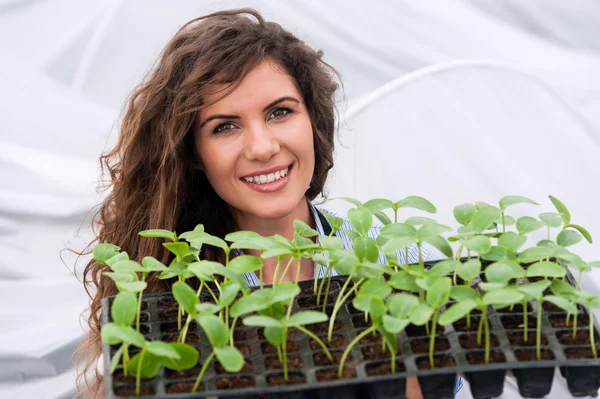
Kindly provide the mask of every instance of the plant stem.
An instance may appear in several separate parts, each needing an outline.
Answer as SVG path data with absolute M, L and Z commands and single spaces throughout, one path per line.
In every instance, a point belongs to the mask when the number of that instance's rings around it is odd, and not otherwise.
M 524 331 L 524 342 L 527 342 L 528 336 L 528 319 L 527 304 L 527 300 L 524 300 L 522 304 L 523 311 Z
M 565 324 L 567 326 L 569 326 L 571 315 L 570 313 L 567 313 Z
M 489 323 L 487 317 L 488 316 L 484 314 L 483 316 L 482 314 L 482 319 L 485 319 L 484 325 L 485 331 L 485 356 L 484 360 L 485 364 L 489 364 L 490 352 L 490 342 Z
M 505 233 L 505 225 L 506 227 L 505 222 L 505 215 L 503 211 L 502 213 L 502 232 Z
M 577 280 L 576 290 L 577 289 L 579 289 L 582 276 L 583 273 L 581 269 L 579 272 L 579 274 Z
M 431 322 L 432 322 L 432 328 L 429 349 L 429 357 L 431 369 L 435 368 L 434 364 L 433 355 L 434 353 L 436 336 L 437 322 L 439 311 L 439 309 L 436 309 L 433 314 Z
M 140 394 L 141 373 L 143 361 L 144 360 L 145 352 L 146 351 L 142 350 L 140 356 L 140 360 L 138 364 L 136 375 L 136 396 L 139 396 Z
M 278 357 L 278 361 L 279 360 L 282 365 L 283 363 L 283 359 L 281 349 L 281 345 L 277 345 L 276 348 Z
M 189 313 L 184 326 L 180 333 L 179 340 L 180 343 L 185 343 L 186 336 L 189 328 L 190 322 L 191 324 L 192 319 L 191 314 L 190 316 Z
M 215 304 L 219 303 L 218 302 L 218 300 L 208 285 L 203 281 L 201 283 L 205 286 L 211 296 L 214 301 Z
M 578 316 L 576 312 L 573 317 L 573 322 L 572 337 L 574 338 L 576 337 L 577 327 L 577 318 Z
M 288 379 L 288 375 L 287 354 L 287 325 L 285 325 L 282 333 L 283 337 L 282 351 L 283 353 L 283 360 L 284 380 L 287 381 Z
M 597 358 L 597 352 L 595 344 L 594 329 L 594 324 L 593 319 L 594 315 L 593 313 L 593 309 L 589 308 L 588 309 L 588 310 L 590 322 L 590 329 L 589 327 L 590 335 L 590 343 L 594 358 Z
M 141 308 L 142 304 L 143 290 L 139 292 L 137 308 L 136 319 L 136 331 L 139 332 L 140 328 L 140 320 Z M 146 274 L 144 271 L 142 274 L 142 282 L 145 282 Z
M 238 318 L 238 316 L 235 316 L 232 322 L 232 324 L 230 332 L 230 346 L 233 347 L 234 345 L 234 332 L 235 326 L 237 322 Z
M 325 274 L 323 278 L 319 283 L 318 291 L 316 292 L 317 296 L 317 305 L 321 304 L 320 303 L 320 299 L 322 294 L 322 290 L 326 281 L 330 279 L 330 276 L 329 276 L 332 266 L 333 265 L 329 264 L 326 269 L 326 270 Z
M 331 342 L 332 338 L 333 328 L 335 320 L 335 317 L 341 306 L 352 293 L 352 290 L 342 297 L 343 293 L 347 287 L 347 285 L 351 279 L 351 274 L 347 279 L 339 294 L 336 302 L 334 306 L 329 325 L 328 334 L 328 342 Z M 360 285 L 366 279 L 362 277 L 355 285 Z
M 322 311 L 324 314 L 326 311 L 326 307 L 328 302 L 328 298 L 330 289 L 331 281 L 331 276 L 328 276 L 327 279 L 327 286 L 324 299 Z
M 421 268 L 421 270 L 424 270 L 424 266 L 421 247 L 421 242 L 418 241 L 417 243 L 418 251 L 419 260 L 419 264 Z
M 206 360 L 201 369 L 196 380 L 192 389 L 192 392 L 196 392 L 197 389 L 210 363 L 210 362 L 215 355 L 215 351 L 212 351 Z
M 466 321 L 467 329 L 470 329 L 471 322 L 470 313 L 467 313 L 466 317 Z
M 314 340 L 321 346 L 327 357 L 331 362 L 333 362 L 333 358 L 329 350 L 323 341 L 310 331 L 302 326 L 296 326 L 297 329 L 305 334 Z
M 291 266 L 291 264 L 294 259 L 294 257 L 290 257 L 290 259 L 285 268 L 280 279 L 279 278 L 279 283 L 282 283 L 283 280 L 288 271 Z M 277 276 L 274 276 L 274 284 L 275 282 L 275 277 Z
M 536 350 L 537 360 L 541 360 L 541 332 L 542 310 L 542 303 L 543 299 L 542 298 L 538 298 L 538 307 L 537 322 L 536 329 L 537 327 L 536 336 Z
M 346 349 L 343 354 L 340 360 L 340 365 L 338 371 L 338 375 L 341 379 L 344 364 L 351 350 L 360 340 L 361 339 L 377 327 L 373 325 L 362 332 L 356 336 Z
M 477 344 L 480 345 L 481 345 L 481 340 L 483 328 L 484 314 L 484 312 L 482 312 L 482 315 L 479 322 L 477 336 Z

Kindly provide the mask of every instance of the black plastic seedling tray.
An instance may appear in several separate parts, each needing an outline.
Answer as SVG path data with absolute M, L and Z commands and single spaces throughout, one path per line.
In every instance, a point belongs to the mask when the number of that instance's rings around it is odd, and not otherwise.
M 347 374 L 346 378 L 323 381 L 324 376 L 337 374 L 338 365 L 323 365 L 318 345 L 311 345 L 307 336 L 297 331 L 289 338 L 288 359 L 294 359 L 297 365 L 289 368 L 289 374 L 294 383 L 278 386 L 271 385 L 273 379 L 282 377 L 283 371 L 268 368 L 278 359 L 276 353 L 270 351 L 267 341 L 260 336 L 257 328 L 245 327 L 238 323 L 235 344 L 244 354 L 247 362 L 242 371 L 236 374 L 223 373 L 215 359 L 206 373 L 200 389 L 195 394 L 190 392 L 199 370 L 211 350 L 203 333 L 194 322 L 189 328 L 187 343 L 194 344 L 201 354 L 197 368 L 180 373 L 162 369 L 154 379 L 143 381 L 141 397 L 170 398 L 192 398 L 219 397 L 254 398 L 258 397 L 299 399 L 320 397 L 330 399 L 366 398 L 391 399 L 404 398 L 406 376 L 417 376 L 425 399 L 453 399 L 456 374 L 461 372 L 469 382 L 474 399 L 492 398 L 501 395 L 506 371 L 511 370 L 517 381 L 521 396 L 531 398 L 543 397 L 550 393 L 555 367 L 559 367 L 573 396 L 578 397 L 596 394 L 600 386 L 600 359 L 592 358 L 588 338 L 585 345 L 569 345 L 571 327 L 561 328 L 560 323 L 567 315 L 559 309 L 548 308 L 544 310 L 542 324 L 543 361 L 526 361 L 521 359 L 535 359 L 535 324 L 531 325 L 528 342 L 518 342 L 523 333 L 518 323 L 523 323 L 519 305 L 513 312 L 488 309 L 492 345 L 491 362 L 483 365 L 483 347 L 474 348 L 477 324 L 475 313 L 471 318 L 471 332 L 467 331 L 463 320 L 444 328 L 439 327 L 435 357 L 440 366 L 429 370 L 428 350 L 429 338 L 422 327 L 410 326 L 398 335 L 399 345 L 395 374 L 389 374 L 391 359 L 388 351 L 382 355 L 380 339 L 369 335 L 353 348 L 345 366 Z M 145 295 L 144 299 L 143 324 L 141 330 L 149 340 L 164 340 L 177 336 L 176 323 L 177 306 L 170 293 Z M 341 309 L 336 318 L 336 347 L 329 348 L 332 354 L 343 351 L 351 340 L 366 327 L 364 314 L 357 312 L 349 301 Z M 123 376 L 122 369 L 117 369 L 114 375 L 105 378 L 105 391 L 108 398 L 135 398 L 135 378 Z M 304 282 L 302 295 L 297 296 L 294 307 L 305 310 L 322 308 L 314 306 L 316 297 L 311 293 L 312 282 Z M 583 308 L 578 318 L 578 334 L 589 334 L 587 313 Z M 334 276 L 329 300 L 333 302 L 344 278 Z M 105 375 L 108 375 L 110 356 L 116 349 L 104 344 Z M 109 322 L 110 297 L 102 302 L 103 324 Z M 535 323 L 537 303 L 532 301 L 529 321 Z M 172 393 L 174 387 L 187 387 L 188 393 Z M 234 381 L 248 383 L 246 387 L 236 387 Z M 583 353 L 587 358 L 573 359 L 573 355 Z M 325 341 L 326 326 L 318 335 Z M 320 326 L 315 325 L 309 327 L 315 333 Z M 568 281 L 573 283 L 573 276 L 568 274 Z

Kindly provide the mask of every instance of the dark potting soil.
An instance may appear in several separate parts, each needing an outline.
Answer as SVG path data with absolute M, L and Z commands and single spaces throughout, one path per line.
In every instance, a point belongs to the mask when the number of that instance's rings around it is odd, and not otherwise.
M 305 326 L 306 329 L 316 334 L 323 334 L 328 332 L 329 325 L 329 321 L 326 321 Z M 343 326 L 341 321 L 337 320 L 334 322 L 334 326 L 333 330 L 335 331 L 340 330 Z
M 415 337 L 428 336 L 430 335 L 425 327 L 426 326 L 418 326 L 410 324 L 410 325 L 406 327 L 405 331 L 408 336 L 411 337 Z M 444 329 L 438 326 L 436 330 L 436 335 L 443 335 L 444 333 Z
M 469 352 L 466 354 L 466 358 L 469 364 L 485 364 L 485 351 L 475 351 L 473 352 Z M 496 351 L 490 351 L 489 356 L 489 363 L 502 363 L 506 362 L 505 356 L 502 352 Z
M 535 349 L 519 349 L 514 351 L 515 357 L 520 361 L 537 361 L 537 355 Z M 541 348 L 541 360 L 554 360 L 555 358 L 553 353 L 550 349 L 546 348 Z
M 140 324 L 139 331 L 142 335 L 146 335 L 150 334 L 151 330 L 151 329 L 150 325 L 142 324 Z
M 543 304 L 542 306 L 544 311 L 549 312 L 558 312 L 565 313 L 565 310 L 549 302 L 543 302 Z M 583 310 L 581 306 L 578 306 L 578 310 L 581 312 Z
M 341 359 L 343 355 L 343 351 L 339 350 L 337 351 L 330 351 L 331 354 L 334 361 L 332 363 L 324 352 L 320 351 L 313 354 L 313 360 L 316 365 L 321 366 L 326 366 L 334 364 L 339 364 Z M 352 360 L 352 356 L 353 355 L 349 354 L 346 361 Z
M 590 337 L 589 330 L 586 329 L 582 330 L 577 329 L 576 333 L 574 338 L 572 330 L 557 332 L 556 336 L 560 343 L 564 345 L 590 345 Z M 599 339 L 596 333 L 595 335 L 595 342 L 599 342 Z
M 254 378 L 250 376 L 231 376 L 227 377 L 223 377 L 216 380 L 216 388 L 220 390 L 240 389 L 244 388 L 255 387 L 256 383 Z
M 335 348 L 344 346 L 348 343 L 348 339 L 346 336 L 338 334 L 333 334 L 331 342 L 328 342 L 326 335 L 319 337 L 328 348 Z M 316 350 L 320 349 L 321 347 L 316 341 L 311 338 L 309 342 L 311 349 Z
M 272 374 L 267 376 L 266 379 L 268 385 L 273 386 L 290 385 L 301 384 L 306 383 L 306 378 L 303 374 L 297 373 L 288 373 L 288 378 L 286 381 L 283 374 Z
M 453 324 L 454 330 L 457 331 L 472 331 L 477 332 L 480 319 L 481 318 L 477 316 L 474 316 L 470 317 L 470 325 L 467 325 L 467 319 L 465 318 L 461 319 L 454 323 Z
M 521 329 L 525 326 L 523 315 L 518 315 L 504 315 L 500 317 L 501 322 L 503 326 L 507 329 Z M 527 324 L 529 328 L 534 329 L 536 326 L 536 314 L 530 313 L 528 316 Z
M 376 332 L 372 333 L 370 333 L 360 339 L 360 343 L 363 344 L 368 344 L 381 343 L 382 338 L 381 335 Z M 357 332 L 360 333 L 360 332 L 361 331 Z
M 279 361 L 278 356 L 270 356 L 264 358 L 264 363 L 265 369 L 270 370 L 278 370 L 283 369 L 283 364 Z M 287 363 L 288 369 L 301 369 L 304 365 L 303 361 L 300 355 L 287 355 Z
M 179 333 L 178 325 L 177 322 L 170 322 L 166 323 L 162 323 L 160 326 L 160 331 L 163 333 Z M 188 333 L 191 332 L 195 332 L 199 329 L 196 323 L 191 323 L 188 328 Z M 184 325 L 184 320 L 182 320 L 182 329 Z
M 244 364 L 242 368 L 238 373 L 252 373 L 253 371 L 252 363 L 249 359 L 244 359 Z M 228 373 L 223 367 L 219 361 L 215 362 L 215 370 L 217 374 L 221 374 Z
M 178 308 L 178 304 L 176 300 L 171 298 L 162 298 L 164 299 L 160 299 L 156 302 L 158 307 L 163 309 Z
M 270 354 L 277 353 L 277 348 L 268 342 L 263 342 L 261 345 L 261 351 L 265 354 Z M 298 343 L 294 341 L 288 340 L 286 343 L 286 349 L 288 353 L 294 352 L 298 352 L 299 351 L 299 347 Z
M 485 348 L 485 334 L 482 333 L 481 338 L 481 344 L 477 343 L 477 332 L 467 332 L 469 333 L 459 335 L 459 342 L 462 347 L 466 349 L 480 349 Z M 490 333 L 490 347 L 498 347 L 498 341 L 495 335 Z
M 417 354 L 420 353 L 429 353 L 430 338 L 419 338 L 411 341 L 410 344 L 413 352 Z M 434 352 L 441 352 L 450 349 L 450 344 L 446 338 L 440 337 L 436 337 L 434 345 Z
M 234 341 L 243 341 L 248 339 L 249 335 L 249 330 L 240 328 L 241 329 L 235 328 L 234 331 Z
M 364 314 L 364 312 L 357 309 L 351 304 L 353 303 L 349 303 L 346 305 L 348 313 L 353 314 Z
M 177 318 L 178 310 L 176 307 L 175 309 L 171 309 L 163 311 L 159 311 L 158 313 L 158 317 L 160 321 L 165 321 L 176 320 Z
M 514 331 L 512 332 L 506 332 L 511 345 L 514 346 L 536 346 L 536 331 L 528 331 L 527 340 L 525 341 L 523 332 Z M 540 338 L 541 345 L 547 345 L 548 341 L 545 335 L 542 333 Z
M 145 323 L 149 321 L 149 317 L 150 317 L 149 313 L 145 312 L 141 312 L 140 315 L 140 323 Z
M 365 367 L 366 374 L 370 376 L 392 374 L 392 370 L 390 360 L 385 362 L 380 362 L 368 364 Z M 396 360 L 396 365 L 395 372 L 398 373 L 406 371 L 404 364 L 400 361 Z
M 322 306 L 325 299 L 323 295 L 320 299 L 318 305 L 317 302 L 317 297 L 315 296 L 301 298 L 297 299 L 298 306 L 301 308 L 307 308 L 311 307 Z M 327 303 L 331 303 L 335 302 L 337 298 L 336 297 L 335 295 L 329 295 L 327 299 Z
M 188 344 L 192 345 L 196 345 L 200 343 L 200 339 L 198 335 L 194 334 L 187 334 L 185 339 L 185 343 Z M 172 334 L 168 335 L 163 335 L 161 338 L 162 341 L 167 342 L 177 342 L 179 338 L 179 334 Z
M 555 328 L 572 328 L 574 319 L 573 315 L 569 319 L 569 324 L 566 323 L 566 314 L 561 314 L 559 315 L 552 315 L 548 318 L 551 325 Z M 579 314 L 577 318 L 577 327 L 585 327 L 589 326 L 589 319 L 587 315 Z
M 304 288 L 302 288 L 300 295 L 311 295 L 315 294 L 316 295 L 313 290 L 314 287 L 315 286 L 311 285 Z M 331 292 L 336 291 L 340 289 L 340 286 L 338 281 L 331 281 L 329 290 L 331 296 Z M 324 299 L 324 294 L 327 287 L 327 282 L 325 282 L 325 286 L 323 288 L 321 295 Z
M 496 310 L 498 314 L 499 313 L 518 314 L 523 314 L 523 308 L 521 304 L 516 304 L 510 311 L 510 306 L 500 309 Z M 527 312 L 530 313 L 534 310 L 533 309 L 530 303 L 527 303 Z
M 187 382 L 179 382 L 168 384 L 166 386 L 166 393 L 191 393 L 195 382 L 189 381 Z M 196 391 L 197 392 L 204 391 L 204 384 L 200 383 Z
M 124 386 L 122 387 L 115 387 L 114 390 L 116 396 L 136 396 L 136 386 L 129 387 L 131 386 Z M 156 393 L 152 385 L 140 385 L 140 395 L 151 395 Z
M 435 368 L 453 367 L 456 363 L 453 357 L 446 355 L 438 355 L 434 357 L 434 364 Z M 431 367 L 428 357 L 422 357 L 416 360 L 416 364 L 418 369 L 430 369 Z
M 264 335 L 264 328 L 260 327 L 262 328 L 257 329 L 257 335 L 259 340 L 264 340 L 266 339 Z M 290 327 L 289 329 L 288 327 L 288 332 L 287 334 L 288 338 L 296 336 L 295 335 L 296 331 L 295 329 Z
M 116 382 L 121 383 L 135 383 L 136 381 L 136 377 L 128 374 L 126 377 L 123 369 L 116 369 L 113 374 L 113 378 Z
M 234 346 L 241 352 L 243 356 L 248 357 L 246 356 L 250 356 L 251 350 L 249 345 L 242 343 L 234 342 Z
M 578 348 L 568 348 L 564 350 L 565 355 L 567 359 L 577 359 L 594 358 L 593 352 L 591 348 L 591 347 L 582 347 Z M 600 352 L 600 350 L 597 350 L 597 352 Z
M 363 314 L 352 317 L 352 323 L 355 328 L 369 327 L 370 323 L 368 319 L 366 321 L 364 314 Z
M 369 360 L 377 360 L 381 359 L 390 358 L 391 354 L 388 348 L 384 352 L 381 344 L 371 345 L 365 346 L 361 349 L 364 359 Z
M 345 366 L 342 371 L 342 376 L 340 379 L 338 376 L 338 368 L 336 367 L 334 368 L 317 370 L 315 375 L 318 381 L 327 381 L 343 379 L 347 379 L 356 378 L 356 372 L 354 368 L 349 366 Z
M 179 371 L 171 370 L 166 368 L 164 369 L 165 377 L 168 379 L 181 379 L 192 378 L 197 377 L 201 370 L 202 366 L 201 365 L 197 365 L 193 368 L 188 370 Z

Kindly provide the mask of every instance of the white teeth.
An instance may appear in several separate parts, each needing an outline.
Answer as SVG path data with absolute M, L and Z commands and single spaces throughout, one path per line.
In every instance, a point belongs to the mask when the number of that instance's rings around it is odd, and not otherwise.
M 266 175 L 262 175 L 250 177 L 244 177 L 244 180 L 250 183 L 258 184 L 262 184 L 269 183 L 276 181 L 286 176 L 289 170 L 289 167 L 279 171 Z

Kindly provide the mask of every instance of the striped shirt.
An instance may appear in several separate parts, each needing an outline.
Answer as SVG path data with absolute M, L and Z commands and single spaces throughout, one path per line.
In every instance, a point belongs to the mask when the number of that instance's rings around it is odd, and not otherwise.
M 332 229 L 327 220 L 323 215 L 325 213 L 336 216 L 334 213 L 324 209 L 319 209 L 309 202 L 309 207 L 315 221 L 315 226 L 318 234 L 327 236 L 331 234 Z M 335 235 L 343 240 L 345 250 L 353 250 L 351 237 L 342 230 L 354 230 L 347 218 L 343 218 L 344 222 L 339 230 L 335 232 Z M 422 243 L 421 248 L 423 261 L 428 261 L 445 258 L 436 248 L 426 243 Z M 418 248 L 415 244 L 408 247 L 408 253 L 409 263 L 418 263 L 419 259 Z M 250 273 L 245 273 L 244 277 L 248 286 L 253 287 L 260 286 L 260 281 L 254 272 Z M 367 237 L 376 239 L 383 225 L 377 221 L 372 226 L 368 232 Z M 315 263 L 313 267 L 318 268 L 318 279 L 325 277 L 328 267 Z M 462 378 L 457 377 L 454 392 L 455 396 L 463 386 Z M 406 251 L 398 251 L 399 263 L 406 264 Z M 387 263 L 384 255 L 380 252 L 378 262 L 382 264 Z M 338 274 L 332 267 L 329 274 L 333 276 Z M 236 251 L 236 255 L 241 254 L 241 251 Z

